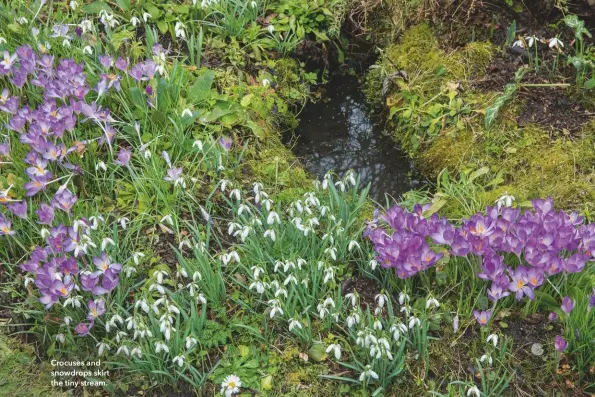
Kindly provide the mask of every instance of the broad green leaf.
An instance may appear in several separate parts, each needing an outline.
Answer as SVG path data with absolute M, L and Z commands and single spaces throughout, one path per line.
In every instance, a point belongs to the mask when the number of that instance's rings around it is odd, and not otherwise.
M 108 11 L 107 12 L 111 13 L 113 12 L 110 6 L 106 3 L 102 1 L 95 1 L 85 6 L 84 5 L 83 10 L 84 12 L 90 14 L 100 14 L 98 13 L 102 10 Z
M 190 88 L 188 94 L 188 98 L 190 102 L 197 103 L 207 100 L 211 97 L 211 88 L 214 81 L 214 74 L 210 69 L 200 75 L 195 82 Z

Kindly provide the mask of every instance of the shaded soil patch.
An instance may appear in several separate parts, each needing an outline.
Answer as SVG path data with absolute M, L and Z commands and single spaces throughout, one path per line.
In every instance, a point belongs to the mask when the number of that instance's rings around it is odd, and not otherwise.
M 580 105 L 567 96 L 562 88 L 534 87 L 521 89 L 520 95 L 526 99 L 526 103 L 519 115 L 517 120 L 518 126 L 523 126 L 527 124 L 538 124 L 542 126 L 560 130 L 566 133 L 573 132 L 580 130 L 582 126 L 590 121 L 595 113 L 589 112 Z
M 360 300 L 360 306 L 362 310 L 366 310 L 366 307 L 369 306 L 371 310 L 376 307 L 376 303 L 375 299 L 376 295 L 380 293 L 381 288 L 375 280 L 362 276 L 358 276 L 353 278 L 349 278 L 344 281 L 342 287 L 342 295 L 344 296 L 355 291 L 358 293 Z
M 524 126 L 530 124 L 536 124 L 551 130 L 559 130 L 568 133 L 579 131 L 583 125 L 591 121 L 595 114 L 584 107 L 573 98 L 569 96 L 565 87 L 554 86 L 550 87 L 520 87 L 515 96 L 524 100 L 524 105 L 518 116 L 517 121 L 518 126 Z M 502 92 L 506 84 L 514 82 L 516 72 L 524 63 L 523 53 L 510 51 L 502 54 L 494 59 L 486 69 L 486 77 L 472 82 L 472 87 L 483 92 Z M 529 71 L 524 76 L 520 84 L 546 84 L 559 83 L 562 81 L 553 81 L 543 74 L 548 72 L 541 73 Z

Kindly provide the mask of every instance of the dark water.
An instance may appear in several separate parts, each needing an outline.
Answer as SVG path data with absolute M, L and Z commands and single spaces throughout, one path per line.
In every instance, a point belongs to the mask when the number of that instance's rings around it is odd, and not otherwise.
M 364 186 L 371 182 L 370 197 L 381 203 L 385 203 L 385 193 L 397 199 L 405 192 L 415 187 L 418 183 L 410 177 L 413 171 L 409 158 L 399 149 L 391 138 L 384 135 L 380 122 L 375 122 L 367 112 L 364 94 L 359 89 L 357 78 L 353 76 L 334 76 L 326 86 L 321 100 L 316 103 L 309 103 L 300 115 L 300 123 L 294 135 L 293 151 L 301 160 L 308 171 L 320 177 L 324 176 L 328 170 L 333 170 L 341 176 L 350 168 L 359 174 Z

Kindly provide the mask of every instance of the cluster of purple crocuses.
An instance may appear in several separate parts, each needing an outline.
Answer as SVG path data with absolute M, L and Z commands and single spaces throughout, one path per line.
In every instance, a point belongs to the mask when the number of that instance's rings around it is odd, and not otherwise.
M 97 226 L 85 219 L 74 220 L 71 227 L 55 221 L 56 214 L 61 211 L 72 219 L 72 210 L 79 197 L 67 188 L 73 175 L 83 175 L 82 167 L 70 161 L 82 155 L 84 147 L 92 140 L 78 140 L 74 131 L 78 123 L 91 120 L 101 131 L 98 143 L 112 145 L 117 132 L 110 111 L 94 102 L 86 102 L 86 95 L 94 91 L 98 97 L 108 94 L 111 89 L 119 91 L 122 78 L 116 71 L 122 71 L 138 82 L 152 78 L 155 72 L 154 61 L 148 60 L 128 69 L 128 61 L 119 57 L 115 62 L 108 56 L 98 57 L 103 70 L 93 90 L 87 78 L 84 64 L 70 59 L 55 60 L 53 55 L 35 52 L 30 46 L 23 45 L 12 54 L 6 51 L 0 66 L 0 77 L 11 83 L 13 87 L 3 89 L 0 96 L 0 110 L 9 117 L 5 127 L 8 131 L 7 138 L 0 142 L 0 158 L 4 165 L 23 161 L 27 180 L 23 185 L 25 197 L 17 198 L 10 188 L 0 191 L 0 209 L 3 205 L 8 211 L 0 214 L 0 237 L 15 235 L 10 217 L 29 218 L 28 203 L 34 206 L 34 220 L 40 225 L 48 226 L 49 231 L 43 233 L 46 245 L 36 247 L 28 260 L 20 266 L 23 270 L 31 273 L 41 294 L 40 300 L 48 309 L 62 298 L 68 301 L 73 290 L 89 292 L 93 299 L 89 300 L 89 322 L 77 324 L 75 331 L 83 336 L 90 330 L 96 318 L 105 312 L 105 301 L 98 297 L 112 291 L 119 283 L 120 264 L 112 263 L 106 253 L 102 252 L 94 258 L 88 252 L 96 249 L 89 232 Z M 39 88 L 42 101 L 35 108 L 30 96 L 27 102 L 13 94 L 28 84 Z M 11 156 L 10 134 L 15 134 L 22 145 L 26 145 L 29 151 L 22 159 Z M 120 153 L 115 163 L 127 164 L 130 158 Z M 62 181 L 55 191 L 50 192 L 50 184 Z M 48 200 L 38 199 L 40 191 Z
M 444 255 L 445 249 L 453 256 L 463 257 L 471 254 L 481 257 L 482 263 L 478 277 L 489 282 L 488 298 L 495 302 L 513 293 L 518 301 L 525 296 L 534 299 L 534 289 L 543 284 L 547 277 L 563 272 L 572 273 L 580 272 L 588 261 L 595 257 L 595 224 L 585 224 L 583 218 L 573 212 L 555 211 L 552 198 L 532 200 L 532 210 L 521 212 L 519 208 L 488 206 L 486 214 L 480 213 L 462 221 L 461 226 L 456 226 L 435 214 L 428 218 L 422 216 L 427 207 L 416 205 L 412 213 L 397 205 L 391 208 L 382 216 L 378 213 L 364 233 L 373 243 L 379 264 L 386 268 L 394 268 L 398 277 L 408 278 L 435 265 Z M 476 311 L 475 316 L 481 325 L 487 324 L 492 311 Z M 384 221 L 391 229 L 380 226 L 379 221 Z

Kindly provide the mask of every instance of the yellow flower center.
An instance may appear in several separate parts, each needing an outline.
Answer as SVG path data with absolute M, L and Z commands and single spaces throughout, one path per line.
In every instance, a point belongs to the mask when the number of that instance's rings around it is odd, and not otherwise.
M 7 226 L 3 226 L 1 229 L 3 232 L 8 234 L 10 231 L 10 230 Z
M 524 286 L 524 281 L 522 280 L 518 280 L 517 283 L 517 288 L 520 289 Z

